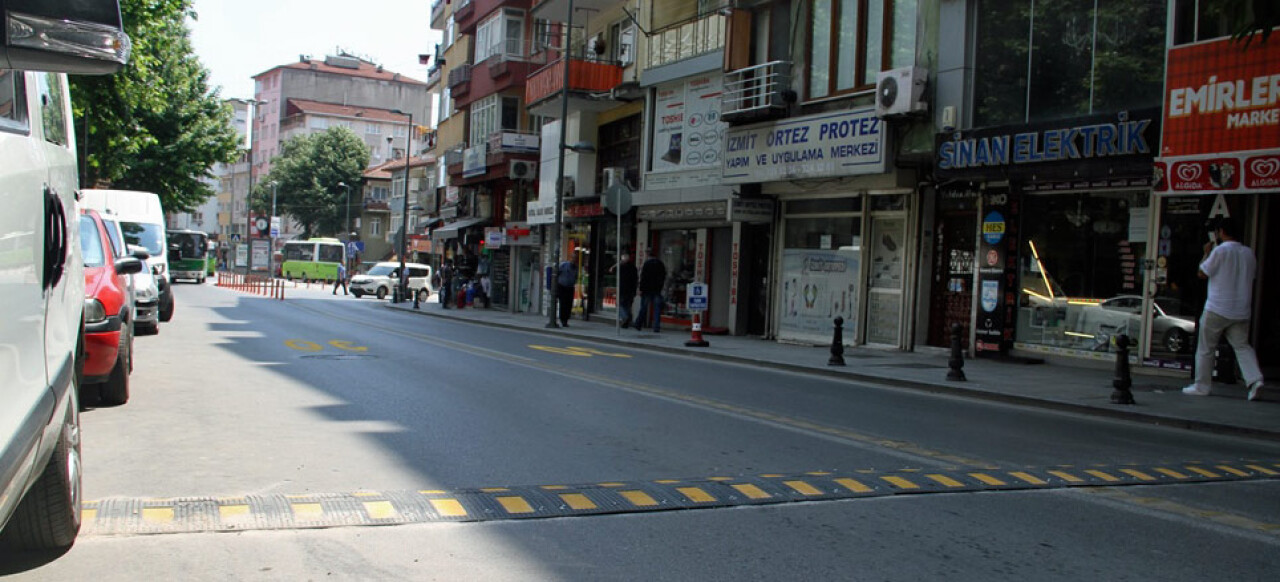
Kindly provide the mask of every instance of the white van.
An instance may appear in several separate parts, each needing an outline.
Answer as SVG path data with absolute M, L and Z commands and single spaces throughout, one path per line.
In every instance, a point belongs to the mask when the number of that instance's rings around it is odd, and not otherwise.
M 163 209 L 158 195 L 150 192 L 121 190 L 101 190 L 87 189 L 82 191 L 81 206 L 116 216 L 124 235 L 126 244 L 140 246 L 146 249 L 149 255 L 147 262 L 155 276 L 160 292 L 159 319 L 163 322 L 170 321 L 175 310 L 167 248 L 168 241 Z
M 129 40 L 124 34 L 117 0 L 43 0 L 39 2 L 0 0 L 0 59 L 0 210 L 0 355 L 0 498 L 0 542 L 11 546 L 46 549 L 71 546 L 81 524 L 81 467 L 78 386 L 82 372 L 85 285 L 76 200 L 78 185 L 75 139 L 66 73 L 114 73 L 128 60 Z

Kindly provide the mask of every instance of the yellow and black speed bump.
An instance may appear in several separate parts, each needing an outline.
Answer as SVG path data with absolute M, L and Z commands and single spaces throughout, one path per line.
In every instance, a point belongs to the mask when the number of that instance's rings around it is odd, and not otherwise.
M 200 497 L 159 499 L 115 498 L 89 502 L 84 505 L 84 533 L 104 535 L 309 528 L 456 521 L 479 521 L 655 511 L 951 492 L 1041 489 L 1280 479 L 1280 463 L 1274 461 L 1180 462 L 1160 465 L 1086 465 L 1009 469 L 974 469 L 830 472 L 818 471 L 799 474 L 770 474 L 569 485 L 547 485 L 450 490 L 429 490 L 300 495 L 254 495 L 239 497 Z

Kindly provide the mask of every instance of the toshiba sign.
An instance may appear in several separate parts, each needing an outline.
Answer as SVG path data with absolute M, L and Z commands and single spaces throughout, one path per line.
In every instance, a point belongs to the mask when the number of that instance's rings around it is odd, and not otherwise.
M 1213 193 L 1273 190 L 1280 186 L 1280 42 L 1252 43 L 1247 47 L 1227 39 L 1171 48 L 1168 54 L 1162 144 L 1156 166 L 1156 191 L 1174 193 Z

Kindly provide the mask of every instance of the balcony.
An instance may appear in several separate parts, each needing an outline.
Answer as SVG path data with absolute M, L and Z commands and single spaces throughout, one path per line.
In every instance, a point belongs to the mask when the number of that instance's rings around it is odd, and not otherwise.
M 446 6 L 450 0 L 432 0 L 430 9 L 431 27 L 436 30 L 443 30 L 446 23 L 444 18 L 446 11 Z
M 472 66 L 467 64 L 462 64 L 450 71 L 448 75 L 447 84 L 450 89 L 453 96 L 463 95 L 468 93 L 472 74 Z
M 590 61 L 571 57 L 569 64 L 569 80 L 568 87 L 571 99 L 575 98 L 574 93 L 585 94 L 601 94 L 608 93 L 622 82 L 623 67 L 616 63 L 604 61 Z M 525 87 L 525 102 L 530 109 L 538 106 L 542 102 L 560 94 L 564 84 L 564 60 L 557 60 L 530 74 Z M 616 103 L 605 101 L 602 110 L 614 107 Z M 589 98 L 584 101 L 603 101 Z
M 474 35 L 476 26 L 496 10 L 500 8 L 512 8 L 527 11 L 532 4 L 532 0 L 454 0 L 453 15 L 459 34 Z
M 788 61 L 775 61 L 725 73 L 721 115 L 724 121 L 731 123 L 740 123 L 763 120 L 777 117 L 785 114 L 790 103 L 795 101 L 794 94 L 790 93 L 791 71 L 792 63 Z
M 726 41 L 726 17 L 718 11 L 677 23 L 653 32 L 648 41 L 648 49 L 645 55 L 647 69 L 665 66 L 722 49 Z
M 534 0 L 531 12 L 535 18 L 543 19 L 553 22 L 567 22 L 569 0 Z M 575 11 L 590 11 L 590 13 L 599 13 L 618 5 L 620 0 L 573 0 Z M 580 14 L 575 16 L 575 24 L 580 25 L 586 22 L 586 15 Z
M 453 10 L 453 16 L 456 24 L 464 20 L 470 20 L 474 25 L 475 8 L 473 0 L 457 0 Z
M 430 89 L 438 85 L 442 78 L 443 74 L 443 67 L 437 65 L 428 70 L 427 88 Z

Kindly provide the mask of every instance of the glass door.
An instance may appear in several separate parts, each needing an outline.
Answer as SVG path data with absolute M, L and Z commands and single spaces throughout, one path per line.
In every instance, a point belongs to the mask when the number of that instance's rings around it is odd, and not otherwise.
M 866 340 L 867 344 L 900 345 L 904 279 L 906 254 L 906 218 L 901 216 L 881 217 L 872 215 L 867 244 L 870 248 L 870 263 L 867 270 L 868 278 L 868 297 L 865 320 Z

